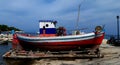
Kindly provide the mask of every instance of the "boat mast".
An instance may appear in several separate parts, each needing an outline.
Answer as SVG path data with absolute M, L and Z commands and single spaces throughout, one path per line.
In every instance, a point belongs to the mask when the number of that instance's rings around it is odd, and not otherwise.
M 80 13 L 80 8 L 82 4 L 85 0 L 81 0 L 83 1 L 79 4 L 78 11 L 77 21 L 76 26 L 76 30 L 79 31 L 79 25 Z
M 80 12 L 80 8 L 81 4 L 79 4 L 78 11 L 78 15 L 77 20 L 76 29 L 79 30 L 79 24 L 78 26 L 79 22 Z

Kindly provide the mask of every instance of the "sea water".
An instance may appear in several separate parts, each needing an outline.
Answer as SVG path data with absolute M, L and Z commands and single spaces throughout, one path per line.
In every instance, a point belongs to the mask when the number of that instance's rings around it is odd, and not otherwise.
M 12 43 L 10 42 L 7 44 L 1 44 L 0 47 L 0 65 L 33 65 L 31 64 L 35 61 L 31 60 L 27 60 L 21 59 L 23 60 L 10 59 L 3 59 L 3 57 L 2 56 L 12 48 Z
M 7 43 L 9 44 L 1 44 L 0 47 L 0 65 L 6 65 L 6 63 L 3 58 L 2 56 L 8 51 L 10 50 L 12 46 L 11 47 L 11 43 Z

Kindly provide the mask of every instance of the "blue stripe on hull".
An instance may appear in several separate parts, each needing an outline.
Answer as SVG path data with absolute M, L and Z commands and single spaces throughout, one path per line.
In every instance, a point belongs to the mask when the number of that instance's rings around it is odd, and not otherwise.
M 56 29 L 54 28 L 46 28 L 45 30 L 47 31 L 44 33 L 49 34 L 56 34 Z M 40 29 L 40 34 L 43 34 L 43 29 Z

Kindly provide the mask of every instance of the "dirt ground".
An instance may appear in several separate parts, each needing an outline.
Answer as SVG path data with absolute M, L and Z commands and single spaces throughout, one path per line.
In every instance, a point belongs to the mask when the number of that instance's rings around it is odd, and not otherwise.
M 106 40 L 104 40 L 102 45 L 100 47 L 101 54 L 105 55 L 104 56 L 103 58 L 99 58 L 87 59 L 82 59 L 68 60 L 51 60 L 49 59 L 35 60 L 36 61 L 32 64 L 35 65 L 120 65 L 120 47 L 115 47 L 104 43 L 106 43 Z

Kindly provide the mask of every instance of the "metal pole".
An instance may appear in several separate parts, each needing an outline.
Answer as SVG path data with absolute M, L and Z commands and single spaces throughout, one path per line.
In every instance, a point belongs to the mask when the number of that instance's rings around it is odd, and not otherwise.
M 85 0 L 81 0 L 83 1 L 79 4 L 78 10 L 78 14 L 76 27 L 77 31 L 79 30 L 79 22 L 80 12 L 80 8 L 82 4 Z
M 78 8 L 78 15 L 77 22 L 76 26 L 77 24 L 76 29 L 79 30 L 79 26 L 77 25 L 79 25 L 79 21 L 80 13 L 80 9 L 81 3 Z
M 118 33 L 117 37 L 119 42 L 119 16 L 115 16 L 117 17 L 117 32 L 118 30 L 117 35 Z

